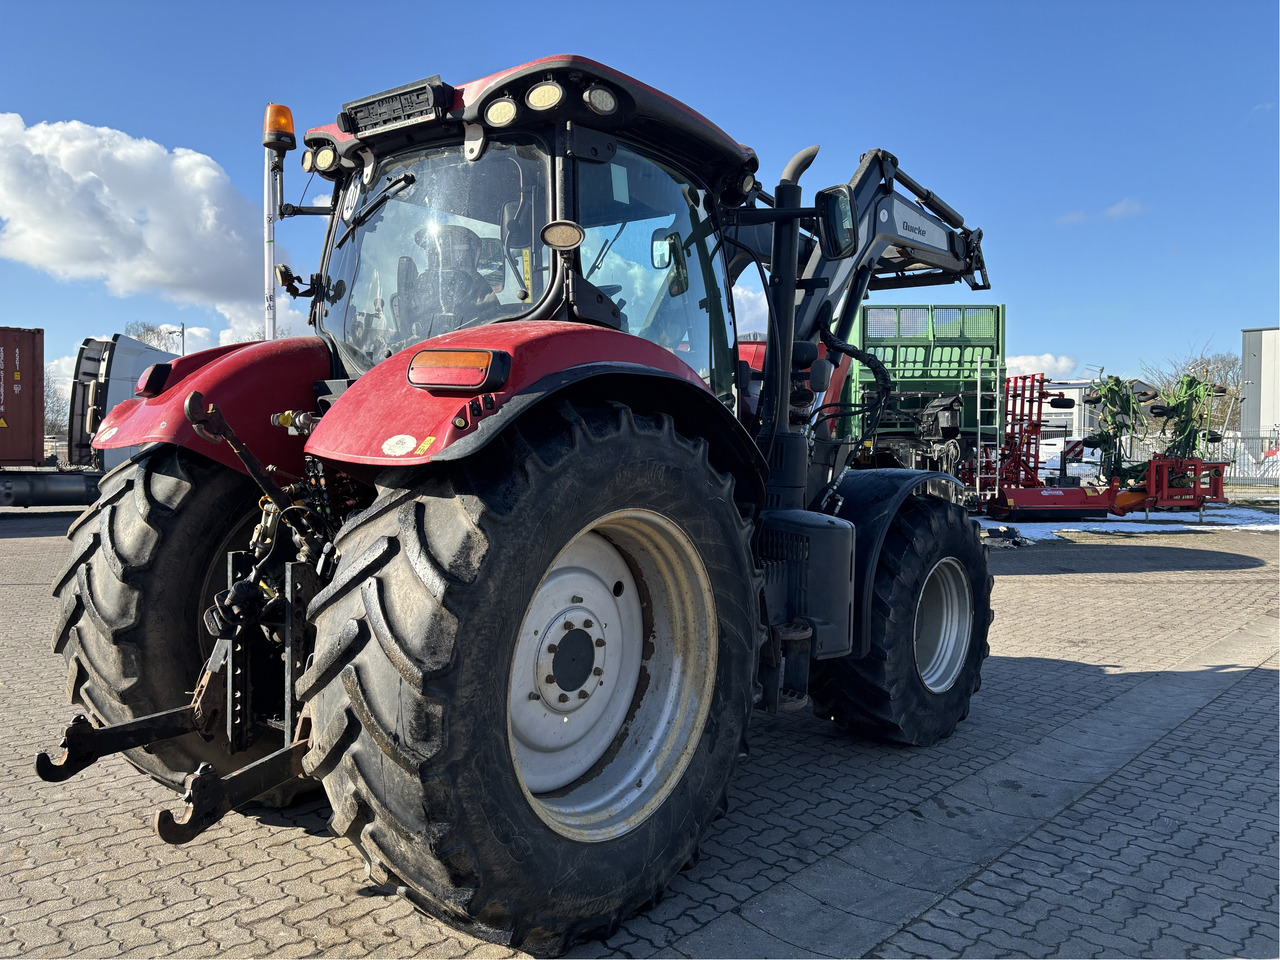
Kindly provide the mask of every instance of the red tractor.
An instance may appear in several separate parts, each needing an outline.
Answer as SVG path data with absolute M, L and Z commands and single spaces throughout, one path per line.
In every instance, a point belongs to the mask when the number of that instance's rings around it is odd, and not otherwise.
M 101 498 L 71 527 L 71 561 L 53 588 L 62 605 L 54 645 L 69 665 L 68 695 L 83 711 L 66 730 L 62 756 L 36 759 L 41 777 L 60 781 L 112 751 L 184 796 L 185 810 L 155 817 L 160 836 L 181 843 L 249 801 L 283 803 L 318 780 L 332 802 L 332 829 L 360 849 L 374 878 L 394 883 L 420 907 L 479 936 L 549 953 L 613 927 L 662 892 L 722 810 L 753 710 L 814 709 L 856 733 L 924 746 L 947 736 L 967 713 L 987 651 L 991 583 L 983 547 L 946 473 L 852 468 L 859 438 L 832 438 L 830 404 L 858 351 L 844 341 L 867 290 L 959 281 L 987 289 L 979 232 L 878 149 L 866 154 L 850 182 L 823 190 L 805 207 L 798 182 L 818 148 L 797 154 L 771 196 L 756 182 L 757 156 L 690 108 L 595 61 L 560 55 L 454 87 L 435 77 L 344 105 L 336 123 L 306 132 L 301 166 L 333 183 L 331 204 L 307 209 L 271 201 L 269 216 L 325 215 L 329 226 L 320 268 L 305 284 L 281 266 L 280 284 L 308 302 L 314 335 L 218 348 L 153 366 L 101 424 L 94 446 L 149 445 L 101 481 Z M 747 267 L 768 275 L 769 332 L 758 371 L 738 353 L 731 289 Z M 275 192 L 294 136 L 288 111 L 269 107 L 264 142 Z

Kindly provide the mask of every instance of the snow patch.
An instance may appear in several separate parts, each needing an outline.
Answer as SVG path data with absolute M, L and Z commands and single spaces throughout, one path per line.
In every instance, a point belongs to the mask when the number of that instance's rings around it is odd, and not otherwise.
M 1091 532 L 1162 533 L 1186 530 L 1238 530 L 1263 532 L 1280 530 L 1280 517 L 1265 511 L 1228 504 L 1208 504 L 1205 509 L 1205 522 L 1201 524 L 1196 513 L 1153 512 L 1149 521 L 1141 511 L 1121 517 L 1111 517 L 1096 521 L 1009 522 L 980 516 L 976 518 L 982 528 L 992 530 L 1003 526 L 1015 528 L 1022 538 L 1029 541 L 1058 540 L 1060 532 Z

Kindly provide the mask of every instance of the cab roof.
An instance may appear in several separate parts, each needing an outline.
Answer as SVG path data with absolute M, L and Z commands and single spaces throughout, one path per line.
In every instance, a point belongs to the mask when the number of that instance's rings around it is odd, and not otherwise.
M 589 111 L 580 97 L 566 96 L 561 105 L 540 115 L 525 110 L 512 127 L 530 126 L 532 121 L 565 120 L 653 145 L 666 153 L 675 153 L 695 165 L 709 183 L 740 173 L 754 173 L 759 164 L 755 151 L 733 139 L 721 128 L 685 104 L 651 86 L 589 58 L 573 55 L 558 55 L 539 59 L 453 87 L 435 77 L 346 104 L 336 123 L 309 129 L 303 141 L 310 145 L 327 140 L 340 144 L 357 139 L 372 140 L 392 131 L 415 140 L 458 135 L 457 123 L 484 125 L 484 109 L 495 100 L 508 98 L 521 105 L 528 88 L 552 78 L 572 93 L 595 84 L 605 85 L 618 95 L 619 107 L 612 116 L 600 116 Z M 361 128 L 361 121 L 370 114 L 395 118 L 378 126 Z

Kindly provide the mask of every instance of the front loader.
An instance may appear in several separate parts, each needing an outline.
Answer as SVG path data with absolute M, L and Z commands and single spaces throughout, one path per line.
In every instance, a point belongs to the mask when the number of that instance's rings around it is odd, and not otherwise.
M 325 216 L 329 224 L 320 269 L 305 282 L 279 266 L 279 284 L 308 303 L 314 336 L 223 347 L 154 366 L 100 425 L 95 447 L 147 446 L 101 481 L 101 499 L 71 527 L 72 558 L 53 588 L 61 607 L 54 645 L 68 662 L 68 695 L 80 709 L 58 758 L 38 757 L 41 777 L 62 780 L 111 752 L 183 794 L 184 809 L 157 813 L 159 835 L 180 844 L 249 801 L 282 803 L 320 783 L 332 804 L 331 828 L 357 846 L 375 880 L 393 883 L 420 908 L 479 936 L 549 954 L 610 929 L 659 895 L 721 813 L 753 710 L 815 710 L 857 733 L 925 746 L 947 736 L 967 713 L 987 649 L 991 583 L 984 551 L 946 473 L 855 468 L 860 438 L 832 437 L 822 406 L 863 353 L 844 342 L 868 289 L 960 281 L 987 289 L 979 232 L 878 149 L 866 154 L 852 179 L 803 202 L 799 181 L 818 148 L 796 154 L 771 196 L 756 182 L 757 156 L 690 108 L 595 61 L 560 55 L 454 87 L 435 77 L 346 104 L 335 123 L 305 133 L 301 166 L 333 183 L 326 207 L 281 205 L 282 159 L 297 144 L 288 110 L 267 110 L 268 217 Z M 761 371 L 739 357 L 731 287 L 743 269 L 759 269 L 769 288 L 769 332 Z

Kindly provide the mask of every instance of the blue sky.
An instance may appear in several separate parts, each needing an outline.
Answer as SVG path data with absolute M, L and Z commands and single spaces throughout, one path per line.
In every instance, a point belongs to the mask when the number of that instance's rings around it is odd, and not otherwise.
M 458 83 L 551 53 L 578 53 L 601 60 L 682 99 L 759 152 L 762 180 L 771 188 L 792 153 L 814 142 L 823 150 L 803 181 L 807 192 L 848 179 L 865 149 L 882 146 L 898 156 L 904 169 L 980 227 L 994 289 L 976 295 L 957 285 L 878 297 L 879 302 L 1006 303 L 1009 355 L 1045 358 L 1036 368 L 1067 376 L 1093 364 L 1123 375 L 1199 347 L 1238 353 L 1241 328 L 1276 324 L 1278 256 L 1277 4 L 1269 2 L 912 3 L 652 3 L 297 4 L 47 3 L 5 5 L 6 52 L 0 60 L 0 283 L 6 293 L 5 325 L 45 327 L 47 360 L 71 356 L 82 337 L 117 332 L 131 319 L 188 325 L 196 344 L 257 323 L 260 312 L 261 116 L 268 100 L 290 104 L 300 127 L 330 122 L 343 102 L 435 73 Z M 298 274 L 313 270 L 319 251 L 316 231 L 293 220 L 277 234 Z M 290 154 L 286 177 L 287 199 L 298 200 L 305 180 Z

